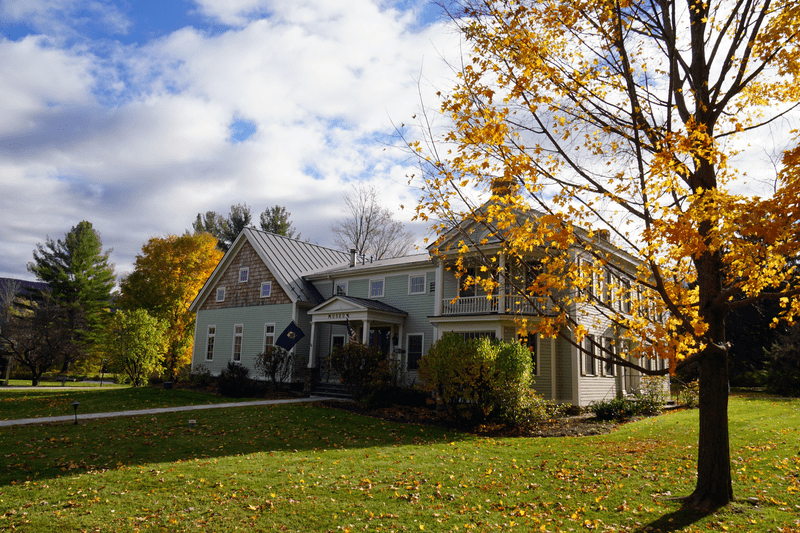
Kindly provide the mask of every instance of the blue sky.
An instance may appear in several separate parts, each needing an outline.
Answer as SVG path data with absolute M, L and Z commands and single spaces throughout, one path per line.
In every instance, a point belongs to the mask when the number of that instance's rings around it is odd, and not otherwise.
M 83 219 L 99 230 L 120 275 L 127 272 L 147 238 L 185 232 L 198 212 L 213 210 L 226 214 L 232 204 L 246 202 L 257 220 L 259 212 L 276 204 L 286 206 L 302 236 L 322 245 L 333 245 L 329 226 L 344 214 L 342 195 L 356 181 L 369 181 L 385 193 L 385 205 L 422 238 L 426 226 L 410 223 L 411 209 L 399 210 L 399 205 L 414 206 L 415 191 L 404 176 L 413 171 L 413 161 L 386 144 L 397 142 L 393 124 L 407 123 L 419 111 L 420 97 L 436 106 L 435 91 L 453 84 L 442 56 L 458 48 L 458 38 L 433 5 L 425 1 L 333 0 L 170 0 L 166 1 L 60 0 L 3 0 L 0 4 L 0 196 L 0 277 L 32 278 L 25 268 L 37 243 L 59 238 Z

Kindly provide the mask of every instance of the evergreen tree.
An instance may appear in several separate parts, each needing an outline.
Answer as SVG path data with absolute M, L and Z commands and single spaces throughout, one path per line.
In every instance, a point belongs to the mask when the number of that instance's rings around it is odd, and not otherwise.
M 56 304 L 63 307 L 65 311 L 66 328 L 72 332 L 72 340 L 80 349 L 70 351 L 64 358 L 62 371 L 68 371 L 71 364 L 85 354 L 92 341 L 92 332 L 97 325 L 101 310 L 110 304 L 112 291 L 115 281 L 114 265 L 109 262 L 110 249 L 103 252 L 100 234 L 92 226 L 90 222 L 82 221 L 66 234 L 64 239 L 56 241 L 48 237 L 44 246 L 39 243 L 33 253 L 34 261 L 28 264 L 28 270 L 41 281 L 47 283 L 52 298 Z
M 296 231 L 289 219 L 290 214 L 284 206 L 275 205 L 274 207 L 266 209 L 260 216 L 261 230 L 295 239 L 300 239 L 300 233 L 295 233 Z

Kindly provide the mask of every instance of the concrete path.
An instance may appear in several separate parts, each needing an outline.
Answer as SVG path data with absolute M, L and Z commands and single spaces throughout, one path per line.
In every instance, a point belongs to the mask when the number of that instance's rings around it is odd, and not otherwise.
M 153 414 L 223 408 L 229 408 L 255 406 L 322 401 L 333 398 L 322 396 L 313 396 L 308 398 L 255 401 L 183 406 L 173 407 L 142 409 L 138 410 L 83 414 L 77 413 L 78 421 L 92 419 Z M 0 427 L 36 424 L 51 422 L 74 422 L 75 415 L 6 420 L 0 421 Z

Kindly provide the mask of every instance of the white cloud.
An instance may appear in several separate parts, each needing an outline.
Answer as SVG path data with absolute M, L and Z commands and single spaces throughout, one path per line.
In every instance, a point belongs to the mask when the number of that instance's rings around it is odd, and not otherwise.
M 409 221 L 414 191 L 406 185 L 404 156 L 375 141 L 393 135 L 391 121 L 408 122 L 420 103 L 415 80 L 424 65 L 434 79 L 440 66 L 436 51 L 449 36 L 433 26 L 415 33 L 412 16 L 362 0 L 356 3 L 302 2 L 200 4 L 203 11 L 237 27 L 216 35 L 188 27 L 145 45 L 58 48 L 46 37 L 30 37 L 18 42 L 0 41 L 0 114 L 0 186 L 4 192 L 0 205 L 7 221 L 0 228 L 0 276 L 26 276 L 24 266 L 37 242 L 60 237 L 81 220 L 89 220 L 100 232 L 120 272 L 129 271 L 135 255 L 148 237 L 185 231 L 197 213 L 212 209 L 225 214 L 233 203 L 247 202 L 256 218 L 265 207 L 285 204 L 302 236 L 324 245 L 332 245 L 329 228 L 344 206 L 340 196 L 352 180 L 372 180 L 385 192 L 386 205 L 402 220 Z M 231 143 L 229 125 L 240 118 L 256 124 L 256 133 L 240 144 Z M 249 15 L 270 11 L 270 18 L 256 19 Z

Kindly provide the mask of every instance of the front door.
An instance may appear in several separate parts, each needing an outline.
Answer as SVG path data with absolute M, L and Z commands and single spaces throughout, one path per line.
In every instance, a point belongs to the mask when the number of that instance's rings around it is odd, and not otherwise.
M 391 348 L 391 327 L 378 327 L 370 330 L 369 343 L 369 347 L 376 349 L 381 353 L 385 355 L 389 355 Z

